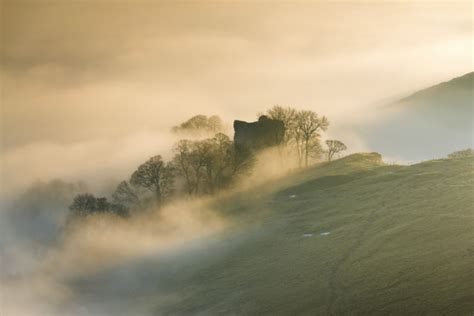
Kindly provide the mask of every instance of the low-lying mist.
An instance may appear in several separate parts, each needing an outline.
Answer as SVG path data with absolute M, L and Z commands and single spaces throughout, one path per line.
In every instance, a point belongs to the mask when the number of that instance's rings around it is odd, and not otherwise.
M 26 242 L 22 235 L 30 232 L 17 230 L 20 226 L 14 227 L 16 239 L 12 234 L 1 244 L 2 258 L 1 280 L 2 310 L 6 315 L 71 315 L 80 314 L 81 301 L 77 303 L 75 290 L 71 282 L 92 276 L 96 273 L 130 262 L 137 261 L 150 257 L 156 258 L 172 251 L 176 252 L 185 245 L 191 243 L 195 245 L 205 243 L 208 236 L 218 233 L 226 226 L 226 220 L 210 207 L 207 199 L 196 199 L 191 201 L 175 202 L 158 211 L 149 211 L 126 218 L 103 214 L 90 216 L 64 225 L 53 243 Z M 58 217 L 65 214 L 58 213 Z M 104 310 L 105 315 L 110 313 Z M 42 229 L 50 229 L 49 226 Z
M 253 187 L 285 175 L 297 166 L 297 162 L 283 158 L 282 147 L 264 150 L 255 160 L 252 172 L 242 177 L 234 186 L 213 196 L 186 198 L 172 202 L 160 209 L 139 210 L 125 218 L 108 214 L 96 214 L 72 220 L 68 208 L 75 194 L 86 191 L 87 186 L 82 182 L 70 183 L 60 180 L 46 182 L 36 182 L 16 198 L 4 203 L 0 218 L 2 237 L 0 244 L 1 258 L 1 277 L 2 311 L 7 315 L 88 315 L 92 314 L 107 315 L 128 314 L 114 309 L 119 305 L 116 301 L 130 299 L 119 295 L 107 298 L 106 294 L 90 297 L 83 288 L 87 282 L 86 288 L 101 280 L 101 275 L 124 269 L 133 271 L 149 260 L 154 263 L 140 273 L 157 273 L 160 259 L 169 256 L 180 256 L 181 265 L 191 264 L 194 259 L 185 254 L 190 253 L 205 258 L 212 255 L 207 245 L 229 238 L 234 226 L 233 219 L 217 208 L 216 200 Z M 113 294 L 118 288 L 123 291 L 136 286 L 135 275 L 125 274 L 106 279 L 107 286 Z M 144 307 L 140 314 L 153 313 Z M 162 293 L 157 293 L 157 301 L 164 298 Z M 138 308 L 132 301 L 127 308 Z M 161 275 L 155 279 L 159 288 Z M 108 298 L 114 302 L 109 305 Z
M 112 182 L 120 180 L 127 175 L 139 164 L 157 152 L 167 159 L 171 156 L 171 147 L 180 137 L 170 132 L 145 130 L 139 133 L 131 134 L 126 137 L 98 139 L 67 143 L 43 142 L 36 142 L 0 153 L 2 164 L 3 200 L 10 200 L 14 196 L 27 189 L 30 184 L 36 181 L 47 181 L 57 178 L 72 182 L 79 180 L 87 184 L 89 188 L 96 190 L 103 190 Z

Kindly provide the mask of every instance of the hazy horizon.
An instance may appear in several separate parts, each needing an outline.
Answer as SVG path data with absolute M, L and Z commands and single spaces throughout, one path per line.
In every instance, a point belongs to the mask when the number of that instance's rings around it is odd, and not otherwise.
M 365 2 L 336 3 L 328 1 L 288 3 L 212 2 L 139 2 L 129 3 L 95 2 L 3 1 L 2 6 L 2 144 L 1 149 L 3 181 L 11 188 L 23 187 L 34 180 L 56 178 L 77 179 L 94 177 L 103 180 L 128 174 L 131 168 L 151 155 L 161 153 L 166 157 L 173 142 L 168 133 L 170 127 L 196 114 L 219 115 L 230 124 L 233 119 L 254 120 L 255 114 L 277 104 L 312 110 L 331 119 L 330 135 L 342 138 L 348 143 L 351 151 L 373 150 L 357 135 L 349 133 L 345 127 L 357 121 L 373 119 L 372 104 L 403 95 L 472 71 L 472 5 L 468 2 L 451 3 Z

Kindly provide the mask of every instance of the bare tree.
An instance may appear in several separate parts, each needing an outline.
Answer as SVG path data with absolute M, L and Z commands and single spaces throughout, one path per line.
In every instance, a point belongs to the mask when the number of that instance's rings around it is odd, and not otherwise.
M 140 205 L 140 200 L 138 194 L 135 189 L 131 187 L 127 181 L 121 181 L 112 195 L 112 199 L 114 203 L 124 205 L 124 206 L 129 208 L 131 207 L 135 207 Z
M 213 193 L 218 188 L 225 187 L 231 180 L 236 170 L 235 167 L 235 158 L 233 148 L 233 143 L 229 138 L 229 137 L 222 133 L 218 133 L 213 138 L 206 141 L 205 144 L 205 149 L 206 147 L 204 162 L 205 160 L 206 177 L 207 189 L 209 193 Z
M 267 110 L 266 114 L 269 118 L 278 120 L 283 122 L 284 126 L 284 136 L 283 141 L 279 144 L 278 149 L 280 160 L 283 166 L 296 153 L 297 160 L 301 161 L 300 149 L 299 142 L 299 138 L 296 130 L 297 124 L 296 125 L 297 110 L 293 108 L 289 107 L 285 107 L 278 105 L 274 105 L 271 109 Z
M 175 155 L 173 159 L 173 163 L 179 175 L 183 178 L 186 190 L 189 195 L 207 193 L 211 193 L 220 188 L 224 187 L 230 183 L 235 173 L 240 169 L 236 163 L 233 142 L 224 133 L 217 133 L 214 137 L 198 141 L 181 140 L 176 144 L 174 149 Z
M 73 215 L 78 216 L 85 216 L 90 215 L 94 213 L 107 212 L 111 212 L 116 213 L 119 215 L 123 215 L 121 211 L 122 210 L 121 205 L 109 203 L 105 197 L 96 197 L 92 194 L 88 193 L 80 194 L 75 196 L 72 203 L 69 207 Z
M 296 113 L 296 117 L 295 140 L 296 138 L 298 156 L 300 160 L 300 166 L 302 163 L 303 158 L 306 166 L 308 166 L 308 159 L 310 155 L 311 144 L 318 140 L 320 136 L 319 132 L 327 130 L 329 122 L 325 116 L 319 117 L 315 112 L 303 110 Z
M 347 146 L 342 142 L 338 140 L 326 140 L 327 150 L 327 157 L 328 161 L 331 161 L 334 156 L 335 155 L 343 151 L 347 150 Z
M 138 169 L 131 175 L 130 183 L 135 186 L 142 187 L 150 191 L 154 194 L 158 206 L 162 205 L 163 200 L 171 194 L 173 186 L 173 176 L 172 167 L 164 163 L 161 156 L 159 155 L 153 157 L 138 167 Z
M 327 130 L 329 123 L 326 117 L 319 117 L 314 111 L 299 111 L 293 108 L 280 106 L 276 105 L 266 112 L 267 116 L 273 119 L 278 119 L 284 123 L 285 131 L 285 135 L 283 143 L 283 148 L 279 148 L 281 157 L 284 148 L 289 149 L 295 154 L 300 168 L 303 164 L 307 166 L 309 162 L 309 158 L 315 158 L 319 159 L 322 153 L 322 148 L 320 142 L 319 143 L 320 132 Z
M 208 117 L 204 115 L 196 115 L 184 122 L 179 125 L 172 128 L 172 131 L 176 133 L 189 134 L 195 136 L 212 135 L 216 133 L 221 132 L 225 130 L 224 124 L 220 117 L 216 116 L 212 116 Z
M 319 139 L 318 138 L 314 138 L 309 142 L 308 149 L 308 153 L 309 157 L 313 159 L 313 160 L 320 161 L 324 153 L 324 150 Z
M 83 194 L 79 194 L 75 196 L 72 203 L 69 207 L 69 208 L 73 213 L 75 215 L 83 216 L 98 211 L 96 200 L 95 196 L 89 193 L 85 193 Z
M 276 105 L 271 108 L 272 109 L 267 110 L 266 114 L 269 118 L 282 121 L 284 125 L 285 132 L 283 142 L 286 146 L 295 136 L 296 120 L 297 111 L 293 108 Z
M 72 213 L 70 214 L 74 217 L 83 217 L 97 213 L 107 213 L 114 214 L 120 216 L 128 216 L 128 209 L 124 205 L 117 203 L 111 203 L 104 197 L 96 197 L 92 194 L 88 193 L 80 194 L 75 196 L 72 203 L 69 207 Z
M 175 155 L 173 159 L 173 163 L 179 175 L 184 179 L 186 191 L 190 195 L 198 193 L 200 188 L 201 179 L 205 165 L 204 155 L 205 151 L 200 141 L 181 140 L 175 145 L 174 149 Z

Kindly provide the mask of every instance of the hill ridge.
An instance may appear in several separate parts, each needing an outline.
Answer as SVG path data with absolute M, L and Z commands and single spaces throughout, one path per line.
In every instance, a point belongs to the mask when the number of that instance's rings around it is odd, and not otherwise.
M 435 91 L 442 89 L 456 88 L 457 89 L 471 89 L 472 91 L 474 79 L 474 72 L 470 72 L 461 76 L 453 78 L 447 81 L 442 82 L 417 91 L 395 102 L 395 103 L 408 102 L 419 97 L 423 96 Z

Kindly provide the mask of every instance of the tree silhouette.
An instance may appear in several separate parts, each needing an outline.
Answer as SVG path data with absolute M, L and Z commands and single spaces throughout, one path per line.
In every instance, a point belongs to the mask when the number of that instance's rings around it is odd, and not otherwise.
M 71 211 L 73 216 L 83 217 L 97 213 L 112 213 L 116 215 L 123 216 L 128 216 L 128 209 L 121 204 L 117 203 L 109 203 L 105 197 L 96 197 L 92 194 L 88 193 L 83 193 L 75 196 L 72 203 L 69 208 Z
M 202 115 L 197 115 L 192 117 L 186 121 L 177 126 L 172 127 L 172 132 L 179 133 L 190 134 L 194 136 L 211 135 L 216 133 L 221 132 L 225 129 L 223 122 L 220 117 L 214 115 L 209 117 Z
M 114 203 L 123 205 L 128 208 L 138 206 L 140 205 L 140 200 L 138 194 L 135 189 L 131 187 L 127 181 L 121 181 L 112 195 L 112 199 Z
M 184 179 L 186 191 L 190 195 L 197 193 L 199 190 L 200 180 L 204 166 L 204 160 L 200 158 L 198 142 L 194 142 L 189 140 L 181 140 L 175 145 L 174 149 L 175 155 L 173 159 L 173 163 L 179 175 Z
M 75 196 L 72 203 L 69 208 L 73 213 L 75 215 L 83 216 L 98 211 L 97 202 L 97 200 L 94 195 L 93 195 L 89 193 L 85 193 L 83 194 L 79 194 Z
M 287 144 L 293 139 L 295 135 L 297 110 L 293 108 L 289 107 L 285 107 L 276 105 L 271 108 L 272 109 L 267 110 L 266 115 L 267 116 L 272 119 L 278 120 L 283 122 L 285 131 L 284 136 L 282 144 Z M 261 117 L 261 114 L 257 116 Z
M 311 147 L 312 143 L 318 140 L 319 136 L 320 136 L 319 132 L 327 130 L 329 123 L 326 117 L 319 117 L 315 112 L 303 110 L 296 113 L 296 140 L 298 149 L 298 155 L 300 159 L 300 165 L 302 160 L 304 157 L 305 166 L 308 166 L 308 159 L 310 155 Z
M 173 175 L 172 168 L 164 163 L 161 156 L 159 155 L 150 158 L 150 159 L 138 167 L 138 168 L 132 175 L 130 181 L 132 185 L 145 188 L 153 193 L 158 206 L 161 206 L 164 199 L 170 195 L 172 191 L 173 181 Z
M 179 175 L 183 178 L 186 190 L 189 195 L 207 193 L 211 193 L 230 184 L 234 175 L 239 169 L 236 163 L 233 142 L 224 133 L 217 133 L 214 137 L 198 141 L 182 140 L 177 143 L 174 148 L 175 155 L 173 159 L 173 163 Z
M 326 140 L 326 144 L 328 148 L 327 153 L 328 162 L 329 161 L 331 161 L 334 155 L 346 150 L 348 150 L 347 149 L 346 145 L 342 142 L 337 140 Z

